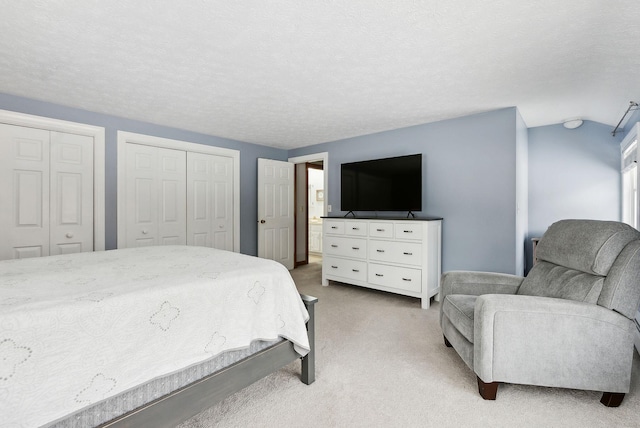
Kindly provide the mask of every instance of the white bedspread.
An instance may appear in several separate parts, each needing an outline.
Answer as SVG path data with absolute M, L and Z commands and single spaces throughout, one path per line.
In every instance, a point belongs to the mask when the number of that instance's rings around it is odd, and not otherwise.
M 302 356 L 310 350 L 305 325 L 308 315 L 288 271 L 279 263 L 229 252 L 199 247 L 170 246 L 118 250 L 0 262 L 0 426 L 34 427 L 49 423 L 91 404 L 162 375 L 168 374 L 209 358 L 223 351 L 247 347 L 254 339 L 273 340 L 280 336 L 292 341 Z

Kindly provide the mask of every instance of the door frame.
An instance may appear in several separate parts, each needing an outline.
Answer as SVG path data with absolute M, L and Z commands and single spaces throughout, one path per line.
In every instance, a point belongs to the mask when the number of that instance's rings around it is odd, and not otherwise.
M 236 150 L 183 141 L 124 131 L 117 131 L 117 248 L 124 248 L 126 240 L 126 229 L 120 225 L 125 225 L 125 212 L 124 208 L 126 204 L 125 198 L 126 172 L 124 159 L 125 153 L 125 144 L 137 144 L 170 149 L 228 157 L 232 158 L 233 162 L 233 234 L 233 252 L 240 252 L 240 151 Z
M 324 174 L 324 190 L 323 213 L 325 217 L 328 213 L 328 194 L 329 196 L 328 187 L 328 176 L 327 172 L 329 165 L 329 157 L 328 152 L 321 152 L 312 154 L 289 158 L 288 161 L 295 164 L 306 164 L 312 162 L 322 161 Z M 294 228 L 296 235 L 294 238 L 294 247 L 297 245 L 297 234 L 298 210 L 294 208 Z M 307 244 L 305 260 L 308 260 L 308 225 L 307 223 L 305 241 Z M 294 248 L 294 266 L 304 264 L 304 262 L 298 263 L 295 259 L 297 249 Z M 308 195 L 305 203 L 307 206 L 306 212 L 308 213 Z M 305 174 L 307 169 L 305 166 Z M 297 178 L 295 181 L 297 186 Z M 295 166 L 293 171 L 296 171 Z M 295 195 L 297 192 L 293 191 Z
M 299 264 L 309 264 L 309 171 L 312 169 L 323 171 L 323 182 L 326 175 L 324 172 L 324 163 L 321 167 L 314 163 L 306 162 L 305 164 L 306 182 L 305 195 L 306 215 L 304 220 L 305 222 L 306 245 L 305 248 L 305 260 Z M 323 207 L 323 215 L 326 215 L 325 209 Z M 323 201 L 325 200 L 323 197 Z
M 105 184 L 105 128 L 97 126 L 33 115 L 5 110 L 0 110 L 0 123 L 11 125 L 34 128 L 51 131 L 87 136 L 93 138 L 94 144 L 93 175 L 93 251 L 105 251 L 105 197 L 106 193 Z

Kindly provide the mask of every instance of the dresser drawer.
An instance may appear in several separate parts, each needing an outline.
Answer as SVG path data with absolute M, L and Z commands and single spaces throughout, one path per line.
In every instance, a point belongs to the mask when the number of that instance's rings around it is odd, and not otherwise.
M 370 263 L 368 271 L 368 282 L 377 285 L 418 293 L 422 291 L 421 270 L 417 269 L 408 268 Z
M 397 239 L 422 240 L 422 224 L 418 223 L 405 222 L 401 223 L 394 223 L 395 238 Z
M 341 236 L 336 236 L 326 235 L 323 244 L 325 254 L 338 256 L 362 259 L 366 259 L 367 253 L 367 240 L 360 238 L 353 238 Z
M 358 236 L 367 237 L 367 223 L 358 221 L 344 221 L 344 231 L 345 235 L 354 236 Z
M 367 263 L 364 261 L 343 259 L 325 256 L 323 259 L 323 271 L 325 275 L 337 276 L 342 278 L 366 282 L 367 276 Z
M 376 238 L 393 238 L 394 229 L 392 223 L 388 222 L 369 222 L 369 236 Z
M 370 240 L 368 252 L 370 260 L 382 261 L 382 262 L 406 264 L 420 266 L 422 263 L 422 243 Z
M 334 220 L 324 219 L 323 226 L 325 234 L 338 234 L 343 235 L 344 233 L 345 222 L 341 220 Z

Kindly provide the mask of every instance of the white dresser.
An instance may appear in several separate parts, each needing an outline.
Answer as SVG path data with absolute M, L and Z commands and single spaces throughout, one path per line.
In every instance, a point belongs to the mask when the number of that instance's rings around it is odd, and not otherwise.
M 418 219 L 340 218 L 324 218 L 323 227 L 323 251 L 322 284 L 327 286 L 331 280 L 414 297 L 421 298 L 424 310 L 430 306 L 430 298 L 439 293 L 439 283 L 441 272 L 441 218 Z

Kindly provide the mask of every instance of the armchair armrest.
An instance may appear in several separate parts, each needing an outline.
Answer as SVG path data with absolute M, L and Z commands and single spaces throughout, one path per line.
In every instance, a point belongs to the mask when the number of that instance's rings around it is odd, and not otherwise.
M 445 272 L 441 277 L 441 288 L 440 295 L 441 301 L 448 294 L 482 295 L 485 294 L 515 294 L 525 277 L 508 274 L 485 272 L 457 271 Z
M 474 315 L 474 371 L 486 383 L 505 381 L 516 383 L 616 392 L 628 392 L 631 372 L 620 368 L 630 367 L 633 356 L 633 323 L 626 317 L 616 312 L 594 304 L 546 297 L 496 294 L 481 296 L 476 300 Z

